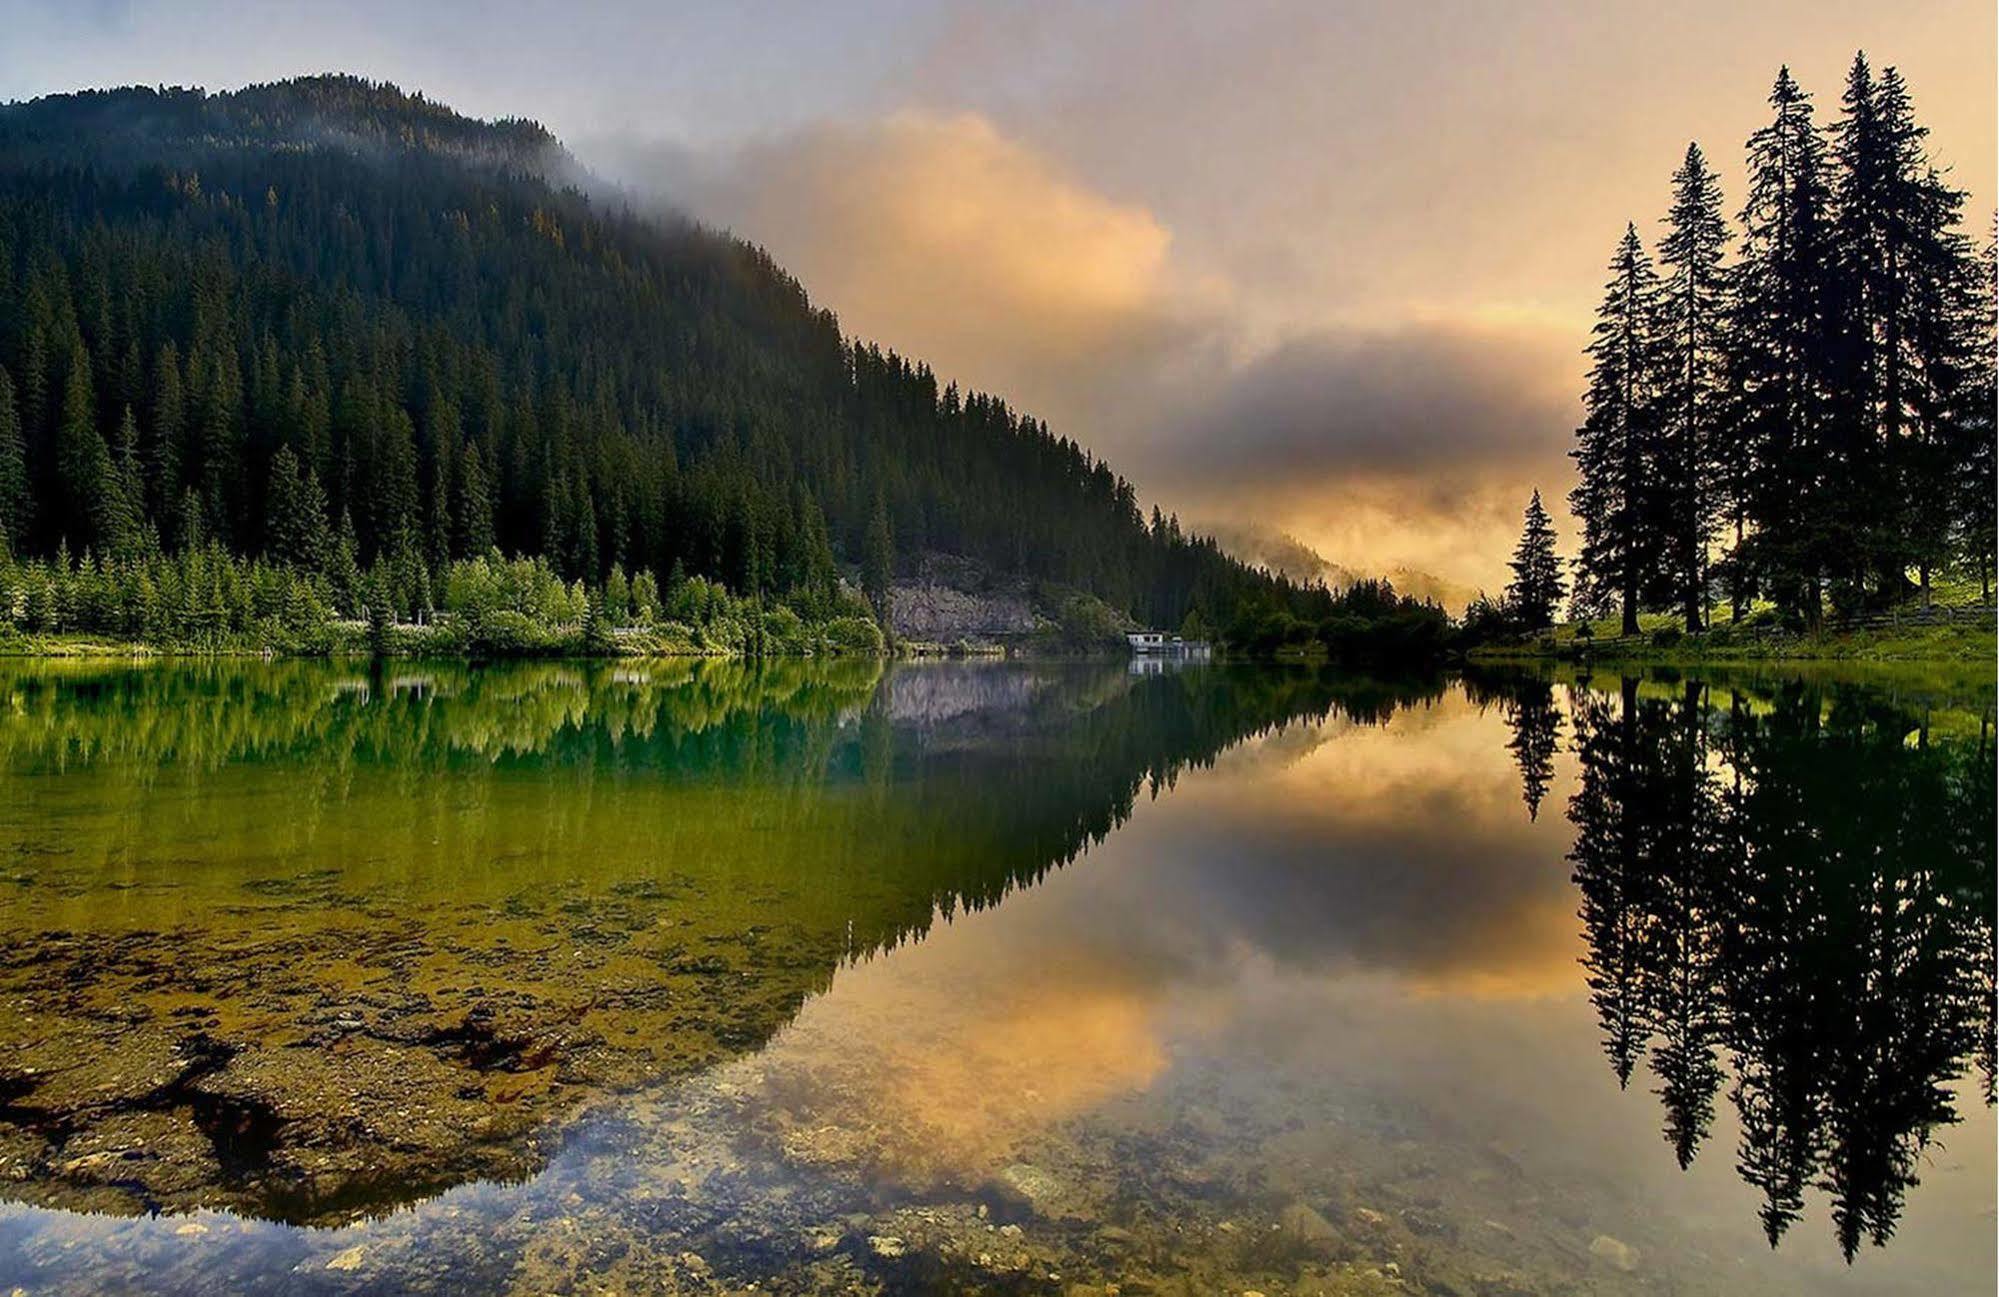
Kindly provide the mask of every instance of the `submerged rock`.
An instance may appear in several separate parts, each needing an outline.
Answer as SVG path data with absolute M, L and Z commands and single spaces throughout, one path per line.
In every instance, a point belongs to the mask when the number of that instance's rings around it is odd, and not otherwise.
M 1625 1242 L 1607 1234 L 1599 1234 L 1592 1241 L 1589 1247 L 1590 1254 L 1622 1271 L 1631 1272 L 1638 1268 L 1640 1257 L 1639 1251 Z

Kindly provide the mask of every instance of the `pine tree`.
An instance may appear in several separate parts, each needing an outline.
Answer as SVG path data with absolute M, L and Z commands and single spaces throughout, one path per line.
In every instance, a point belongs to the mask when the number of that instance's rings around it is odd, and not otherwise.
M 330 538 L 323 492 L 311 471 L 303 468 L 290 446 L 281 446 L 271 459 L 267 496 L 270 517 L 266 551 L 270 559 L 310 573 L 326 570 Z
M 1937 170 L 1925 162 L 1912 199 L 1915 211 L 1907 343 L 1912 355 L 1907 418 L 1895 458 L 1901 515 L 1899 562 L 1916 569 L 1923 604 L 1930 604 L 1933 576 L 1959 553 L 1962 532 L 1957 488 L 1989 439 L 1992 409 L 1983 379 L 1991 361 L 1989 335 L 1985 322 L 1993 304 L 1977 249 L 1960 228 L 1965 193 L 1947 184 Z
M 459 557 L 470 558 L 483 557 L 495 544 L 492 498 L 478 448 L 468 442 L 461 451 L 456 489 L 457 509 L 455 547 Z
M 1528 632 L 1537 632 L 1552 625 L 1556 608 L 1566 592 L 1555 547 L 1555 536 L 1551 520 L 1536 489 L 1525 512 L 1523 533 L 1509 566 L 1515 575 L 1506 592 L 1508 606 L 1519 625 Z
M 56 460 L 62 491 L 62 518 L 66 537 L 81 550 L 108 545 L 116 528 L 118 511 L 113 498 L 115 487 L 109 450 L 96 424 L 95 400 L 88 353 L 80 344 L 72 350 L 56 432 Z
M 154 377 L 149 418 L 144 428 L 143 457 L 147 481 L 147 507 L 155 518 L 166 519 L 178 504 L 183 486 L 182 471 L 185 406 L 178 350 L 171 338 L 163 343 L 154 364 Z
M 894 567 L 894 540 L 885 500 L 878 496 L 864 542 L 862 572 L 863 592 L 875 610 L 877 619 L 885 630 L 890 626 L 891 598 L 890 591 Z
M 1969 385 L 1963 431 L 1967 450 L 1959 464 L 1955 492 L 1960 551 L 1979 574 L 1982 603 L 1992 602 L 1995 550 L 1999 548 L 1999 479 L 1995 479 L 1995 440 L 1999 440 L 1999 427 L 1995 427 L 1995 411 L 1999 411 L 1999 356 L 1995 356 L 1995 335 L 1999 335 L 1999 218 L 1996 214 L 1992 237 L 1988 239 L 1979 257 L 1979 292 L 1967 304 L 1971 316 L 1964 325 L 1972 354 L 1978 362 Z
M 1657 564 L 1663 546 L 1647 503 L 1648 467 L 1655 457 L 1658 375 L 1658 281 L 1634 226 L 1629 225 L 1610 264 L 1611 273 L 1588 350 L 1593 362 L 1584 401 L 1586 416 L 1571 454 L 1577 460 L 1579 481 L 1569 500 L 1584 529 L 1578 565 L 1578 590 L 1614 592 L 1621 605 L 1623 635 L 1636 635 L 1644 581 Z
M 5 368 L 0 366 L 0 530 L 11 538 L 28 536 L 32 500 L 29 485 L 26 445 L 17 409 L 13 384 Z
M 1929 163 L 1906 83 L 1893 67 L 1874 79 L 1864 55 L 1857 55 L 1849 74 L 1841 120 L 1832 128 L 1840 173 L 1837 187 L 1840 264 L 1839 480 L 1843 516 L 1850 520 L 1840 537 L 1847 598 L 1856 600 L 1870 577 L 1888 597 L 1904 587 L 1906 567 L 1916 567 L 1926 592 L 1931 571 L 1947 559 L 1962 526 L 1948 507 L 1968 463 L 1983 453 L 1976 428 L 1986 417 L 1979 405 L 1986 292 L 1971 243 L 1958 228 L 1964 197 Z
M 359 545 L 351 512 L 342 509 L 338 531 L 333 540 L 327 564 L 327 576 L 337 608 L 349 616 L 358 615 L 366 595 L 359 561 Z
M 1729 350 L 1732 396 L 1729 425 L 1721 455 L 1725 499 L 1734 531 L 1735 551 L 1731 556 L 1731 604 L 1739 617 L 1753 567 L 1782 605 L 1817 621 L 1819 584 L 1828 559 L 1825 552 L 1828 406 L 1834 384 L 1830 319 L 1834 267 L 1829 190 L 1822 137 L 1813 122 L 1811 100 L 1781 68 L 1768 100 L 1775 115 L 1747 143 L 1748 188 L 1741 216 L 1744 243 L 1736 271 Z M 1745 530 L 1755 527 L 1754 554 L 1746 553 Z
M 147 549 L 143 482 L 136 417 L 128 404 L 124 409 L 115 443 L 111 449 L 111 480 L 107 497 L 104 551 L 119 558 L 132 558 Z
M 1673 180 L 1674 197 L 1658 259 L 1667 272 L 1661 300 L 1661 376 L 1657 452 L 1652 468 L 1657 516 L 1667 544 L 1661 593 L 1680 606 L 1688 632 L 1699 632 L 1704 620 L 1708 551 L 1715 515 L 1713 487 L 1721 417 L 1725 329 L 1728 317 L 1727 277 L 1722 265 L 1728 239 L 1719 185 L 1697 145 L 1691 145 Z
M 606 656 L 614 654 L 616 650 L 616 639 L 600 593 L 592 589 L 587 595 L 581 629 L 582 644 L 585 652 L 593 655 Z
M 207 532 L 228 543 L 234 538 L 237 511 L 243 497 L 241 475 L 243 467 L 243 384 L 234 346 L 224 344 L 207 348 L 190 437 L 197 447 L 198 476 L 190 477 L 190 486 L 198 483 Z
M 451 467 L 449 461 L 441 458 L 434 462 L 431 472 L 431 488 L 427 520 L 427 560 L 434 579 L 441 581 L 451 562 L 455 527 L 450 487 Z
M 622 563 L 614 562 L 606 579 L 603 596 L 604 613 L 614 627 L 629 625 L 631 621 L 632 587 Z

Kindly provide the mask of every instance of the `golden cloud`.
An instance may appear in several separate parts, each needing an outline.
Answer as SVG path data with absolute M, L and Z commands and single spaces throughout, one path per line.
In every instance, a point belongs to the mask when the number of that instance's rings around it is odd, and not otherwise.
M 1169 231 L 1146 209 L 1095 191 L 976 115 L 904 112 L 863 123 L 826 123 L 717 154 L 695 154 L 661 145 L 607 142 L 596 149 L 615 173 L 696 216 L 764 246 L 841 317 L 844 329 L 926 361 L 945 378 L 1002 394 L 1021 408 L 1063 421 L 1081 418 L 1087 392 L 1104 388 L 1106 366 L 1125 367 L 1169 333 Z
M 842 319 L 843 328 L 929 362 L 942 380 L 996 393 L 1100 453 L 1166 506 L 1189 516 L 1263 518 L 1292 531 L 1333 561 L 1369 573 L 1406 566 L 1469 582 L 1499 582 L 1530 485 L 1558 501 L 1567 483 L 1533 479 L 1566 469 L 1576 349 L 1537 320 L 1482 314 L 1394 318 L 1257 339 L 1251 303 L 1225 278 L 1193 268 L 1153 210 L 1102 191 L 978 115 L 899 112 L 875 120 L 826 122 L 704 153 L 653 143 L 601 140 L 588 154 L 631 185 L 764 246 Z

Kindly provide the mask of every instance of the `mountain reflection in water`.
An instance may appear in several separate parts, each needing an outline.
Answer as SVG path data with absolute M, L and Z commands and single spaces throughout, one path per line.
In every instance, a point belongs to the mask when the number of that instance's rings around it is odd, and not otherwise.
M 612 673 L 561 668 L 330 675 L 325 668 L 219 668 L 193 687 L 167 673 L 22 674 L 0 732 L 10 992 L 31 1010 L 0 1022 L 9 1045 L 72 1054 L 67 1072 L 0 1076 L 0 1193 L 36 1206 L 0 1207 L 0 1284 L 43 1290 L 704 1291 L 938 1289 L 1326 1292 L 1984 1291 L 1991 1279 L 1992 688 L 1684 678 L 1377 682 L 1312 671 L 1192 671 L 1140 678 L 1092 667 L 718 667 Z M 440 1091 L 417 1122 L 409 1084 L 372 1089 L 367 1065 L 392 1063 Z M 152 1089 L 103 1078 L 153 1057 L 177 1061 Z M 275 1130 L 236 1129 L 253 1095 L 278 1107 Z M 1823 1203 L 1833 1239 L 1780 1235 Z M 275 886 L 303 860 L 331 874 L 301 891 Z M 64 1036 L 48 1016 L 82 1006 L 86 1026 Z M 258 1159 L 217 1156 L 260 1136 Z

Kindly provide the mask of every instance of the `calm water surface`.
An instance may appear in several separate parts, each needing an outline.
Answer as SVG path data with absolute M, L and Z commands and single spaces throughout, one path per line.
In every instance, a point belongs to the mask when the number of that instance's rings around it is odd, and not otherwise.
M 1309 671 L 996 665 L 343 666 L 338 664 L 0 665 L 0 1292 L 866 1292 L 950 1289 L 1106 1293 L 1990 1293 L 1994 1272 L 1992 683 L 1911 676 L 1497 676 L 1394 683 Z

